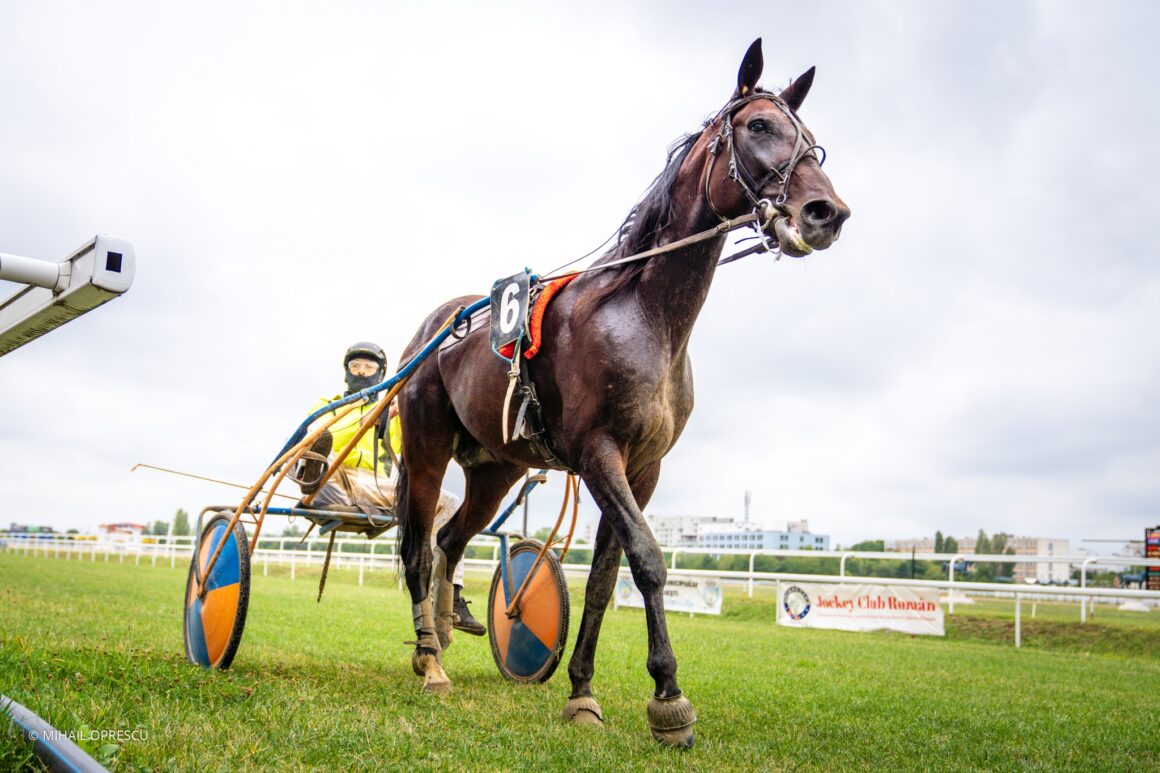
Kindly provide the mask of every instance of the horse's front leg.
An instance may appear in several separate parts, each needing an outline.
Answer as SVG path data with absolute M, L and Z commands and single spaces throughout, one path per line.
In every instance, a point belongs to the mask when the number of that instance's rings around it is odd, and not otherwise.
M 602 524 L 607 523 L 627 556 L 634 580 L 644 599 L 649 645 L 647 668 L 655 683 L 654 695 L 648 706 L 649 723 L 654 737 L 667 745 L 683 748 L 692 747 L 694 740 L 693 725 L 697 719 L 691 705 L 681 693 L 676 678 L 677 664 L 668 635 L 663 599 L 663 591 L 667 575 L 662 553 L 646 523 L 625 473 L 625 462 L 618 448 L 610 442 L 593 446 L 584 459 L 583 478 L 602 514 Z M 643 472 L 637 488 L 642 488 L 643 502 L 650 497 L 660 465 Z

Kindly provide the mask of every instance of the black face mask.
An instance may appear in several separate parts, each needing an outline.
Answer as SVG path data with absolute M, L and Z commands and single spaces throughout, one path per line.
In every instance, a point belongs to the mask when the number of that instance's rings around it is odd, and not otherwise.
M 381 366 L 375 373 L 369 376 L 357 376 L 347 371 L 345 378 L 348 389 L 346 393 L 347 395 L 367 389 L 381 383 L 383 376 Z M 371 395 L 371 402 L 377 400 L 378 395 Z

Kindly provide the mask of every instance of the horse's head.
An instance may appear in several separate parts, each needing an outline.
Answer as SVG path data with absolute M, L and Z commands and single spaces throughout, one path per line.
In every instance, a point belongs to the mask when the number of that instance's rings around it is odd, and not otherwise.
M 767 229 L 773 231 L 783 253 L 800 258 L 815 249 L 826 249 L 837 239 L 850 211 L 835 191 L 821 167 L 826 154 L 796 115 L 813 82 L 814 68 L 809 69 L 778 95 L 758 88 L 757 83 L 763 68 L 760 38 L 751 45 L 740 67 L 736 92 L 701 134 L 705 160 L 702 175 L 706 205 L 721 219 L 733 218 L 758 208 L 761 201 L 769 201 L 776 213 Z

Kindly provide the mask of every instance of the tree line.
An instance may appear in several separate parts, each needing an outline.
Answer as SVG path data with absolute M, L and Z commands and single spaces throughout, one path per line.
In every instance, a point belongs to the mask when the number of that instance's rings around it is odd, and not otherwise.
M 967 573 L 971 580 L 980 582 L 1001 581 L 1011 581 L 1014 563 L 974 563 L 967 556 Z M 1012 535 L 1001 531 L 989 537 L 984 530 L 980 528 L 976 540 L 974 553 L 982 555 L 1015 555 L 1014 549 L 1008 545 Z M 934 552 L 954 555 L 960 552 L 957 540 L 952 536 L 944 536 L 941 531 L 936 531 L 934 541 Z
M 183 509 L 179 508 L 176 512 L 172 520 L 173 528 L 173 535 L 178 536 L 186 536 L 192 534 L 192 530 L 188 513 Z M 155 536 L 165 536 L 169 534 L 170 525 L 171 521 L 156 520 L 147 526 L 145 534 Z

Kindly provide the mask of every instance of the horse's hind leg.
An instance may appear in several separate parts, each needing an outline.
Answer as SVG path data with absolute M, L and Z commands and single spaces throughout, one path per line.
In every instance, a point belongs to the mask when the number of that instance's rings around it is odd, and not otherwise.
M 436 484 L 436 496 L 431 496 L 428 476 L 416 476 L 405 461 L 401 464 L 398 492 L 399 508 L 406 519 L 406 528 L 400 548 L 406 580 L 412 601 L 414 628 L 417 636 L 416 647 L 412 657 L 412 666 L 416 674 L 424 677 L 423 691 L 439 694 L 450 693 L 451 683 L 441 666 L 442 650 L 436 631 L 430 588 L 432 572 L 432 554 L 430 546 L 430 537 L 438 489 Z
M 432 572 L 431 532 L 441 493 L 441 483 L 450 460 L 454 428 L 445 407 L 447 398 L 440 383 L 424 379 L 421 372 L 406 386 L 399 406 L 404 429 L 403 453 L 397 497 L 399 521 L 402 529 L 400 549 L 412 602 L 414 625 L 418 640 L 412 662 L 413 669 L 424 678 L 424 691 L 438 693 L 450 692 L 450 681 L 441 666 L 442 650 L 437 636 L 430 587 Z M 409 428 L 421 428 L 422 432 L 414 432 Z
M 649 644 L 647 668 L 655 683 L 655 693 L 648 706 L 649 727 L 657 740 L 670 746 L 686 748 L 694 744 L 693 724 L 696 720 L 692 707 L 682 695 L 676 679 L 677 664 L 668 635 L 663 599 L 663 590 L 667 575 L 662 553 L 644 519 L 637 501 L 647 502 L 659 474 L 659 464 L 639 472 L 631 487 L 626 476 L 624 458 L 613 443 L 598 443 L 590 447 L 582 466 L 584 480 L 602 514 L 602 528 L 606 522 L 627 555 L 634 580 L 644 598 Z M 577 674 L 584 676 L 578 663 Z
M 454 575 L 469 540 L 484 527 L 495 513 L 504 495 L 526 470 L 516 465 L 491 463 L 464 468 L 465 482 L 465 498 L 453 512 L 449 512 L 454 502 L 443 501 L 447 494 L 440 498 L 434 524 L 439 531 L 434 541 L 431 584 L 431 593 L 435 629 L 441 648 L 446 651 L 453 640 L 454 610 Z
M 431 579 L 435 601 L 435 625 L 441 644 L 452 640 L 452 627 L 455 621 L 453 575 L 464 553 L 468 541 L 487 525 L 496 512 L 505 494 L 527 469 L 507 463 L 489 463 L 464 468 L 465 482 L 464 500 L 453 517 L 439 529 L 435 551 L 435 576 Z

